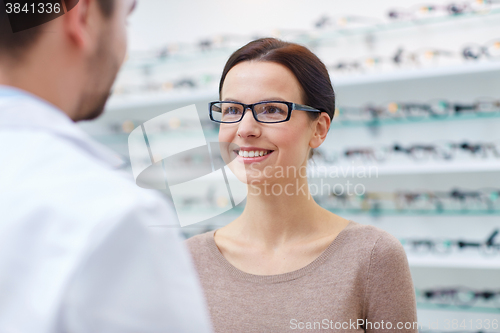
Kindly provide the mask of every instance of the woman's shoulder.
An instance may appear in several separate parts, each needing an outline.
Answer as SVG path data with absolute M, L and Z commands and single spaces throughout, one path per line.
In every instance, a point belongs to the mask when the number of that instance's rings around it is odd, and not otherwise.
M 346 237 L 349 244 L 358 244 L 357 250 L 369 251 L 373 254 L 376 250 L 379 253 L 387 254 L 395 252 L 404 253 L 404 249 L 400 241 L 393 235 L 387 231 L 377 226 L 362 224 L 351 220 L 349 225 L 346 228 L 347 233 Z
M 213 230 L 192 236 L 184 241 L 188 249 L 191 253 L 194 256 L 208 251 L 210 246 L 210 237 L 212 237 L 213 239 L 214 230 Z
M 384 280 L 389 276 L 401 275 L 405 280 L 410 276 L 407 255 L 401 242 L 393 235 L 387 231 L 377 226 L 358 223 L 351 220 L 346 231 L 340 257 L 344 261 L 346 266 L 353 266 L 363 271 L 372 283 L 384 283 Z

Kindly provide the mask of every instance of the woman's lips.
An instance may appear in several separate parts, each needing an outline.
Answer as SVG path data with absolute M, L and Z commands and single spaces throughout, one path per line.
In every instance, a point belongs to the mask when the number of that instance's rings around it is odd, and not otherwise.
M 274 152 L 274 151 L 275 150 L 271 151 L 267 154 L 262 156 L 254 157 L 244 157 L 239 155 L 237 151 L 233 151 L 233 152 L 236 156 L 236 159 L 241 162 L 247 164 L 256 162 L 260 162 L 264 160 L 270 155 Z

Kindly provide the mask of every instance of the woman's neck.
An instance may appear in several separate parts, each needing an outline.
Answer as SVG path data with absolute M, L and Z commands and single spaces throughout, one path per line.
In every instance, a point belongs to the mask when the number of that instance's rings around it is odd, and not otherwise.
M 308 187 L 307 178 L 302 177 L 291 179 L 283 180 L 278 183 L 263 183 L 249 186 L 249 191 L 245 208 L 242 214 L 231 224 L 232 234 L 243 240 L 253 243 L 260 247 L 272 249 L 276 249 L 286 244 L 295 244 L 299 242 L 316 239 L 330 234 L 338 227 L 333 219 L 334 215 L 317 204 L 312 197 Z

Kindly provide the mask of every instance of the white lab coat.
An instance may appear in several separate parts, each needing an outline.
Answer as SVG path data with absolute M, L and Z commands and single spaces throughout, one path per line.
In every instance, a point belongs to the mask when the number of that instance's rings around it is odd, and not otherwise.
M 50 104 L 21 90 L 0 86 L 0 333 L 42 333 L 57 332 L 86 333 L 147 333 L 151 332 L 196 333 L 213 332 L 200 283 L 178 227 L 178 222 L 172 207 L 155 192 L 140 188 L 126 175 L 115 169 L 123 162 L 111 151 L 95 142 L 61 111 Z

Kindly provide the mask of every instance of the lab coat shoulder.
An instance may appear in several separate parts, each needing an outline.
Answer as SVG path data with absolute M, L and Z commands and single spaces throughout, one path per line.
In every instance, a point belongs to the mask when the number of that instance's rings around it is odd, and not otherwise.
M 186 249 L 179 238 L 180 232 L 172 206 L 156 192 L 138 187 L 130 175 L 117 171 L 106 157 L 105 149 L 99 149 L 94 142 L 53 110 L 46 110 L 34 104 L 28 107 L 18 108 L 6 116 L 5 108 L 0 123 L 0 232 L 0 289 L 10 291 L 1 295 L 0 306 L 5 310 L 0 316 L 0 330 L 6 327 L 15 327 L 24 332 L 51 332 L 55 331 L 82 332 L 210 332 L 210 327 L 199 284 Z
M 104 331 L 109 332 L 210 332 L 211 326 L 202 290 L 186 247 L 180 240 L 180 228 L 173 210 L 169 204 L 153 191 L 140 188 L 124 174 L 116 171 L 78 154 L 69 166 L 73 169 L 69 178 L 75 177 L 74 186 L 84 188 L 76 197 L 95 195 L 85 202 L 93 207 L 79 207 L 84 215 L 86 210 L 95 211 L 95 224 L 89 242 L 79 265 L 68 285 L 61 308 L 64 327 L 69 331 L 76 332 Z M 69 184 L 74 181 L 67 179 Z
M 171 207 L 156 192 L 138 187 L 134 182 L 131 176 L 123 171 L 117 171 L 101 160 L 97 159 L 70 140 L 62 140 L 58 136 L 51 133 L 38 132 L 24 133 L 18 132 L 19 139 L 18 152 L 22 152 L 26 161 L 15 161 L 19 167 L 11 179 L 13 191 L 20 190 L 26 195 L 24 202 L 36 206 L 45 206 L 47 211 L 64 216 L 72 216 L 74 220 L 81 220 L 84 224 L 97 223 L 102 220 L 108 221 L 122 219 L 133 211 L 139 210 L 145 213 L 144 219 L 157 223 L 165 219 L 172 218 Z
M 22 193 L 30 193 L 29 206 L 43 214 L 36 214 L 59 231 L 55 236 L 69 253 L 73 253 L 59 308 L 61 329 L 74 332 L 175 332 L 210 332 L 210 323 L 201 287 L 197 279 L 191 259 L 185 246 L 181 241 L 180 230 L 175 214 L 170 204 L 154 191 L 140 188 L 126 173 L 115 170 L 78 147 L 69 140 L 61 140 L 55 135 L 43 133 L 30 133 L 25 138 L 31 148 L 24 147 L 32 162 L 36 163 L 35 173 L 20 169 L 17 178 L 24 188 Z

